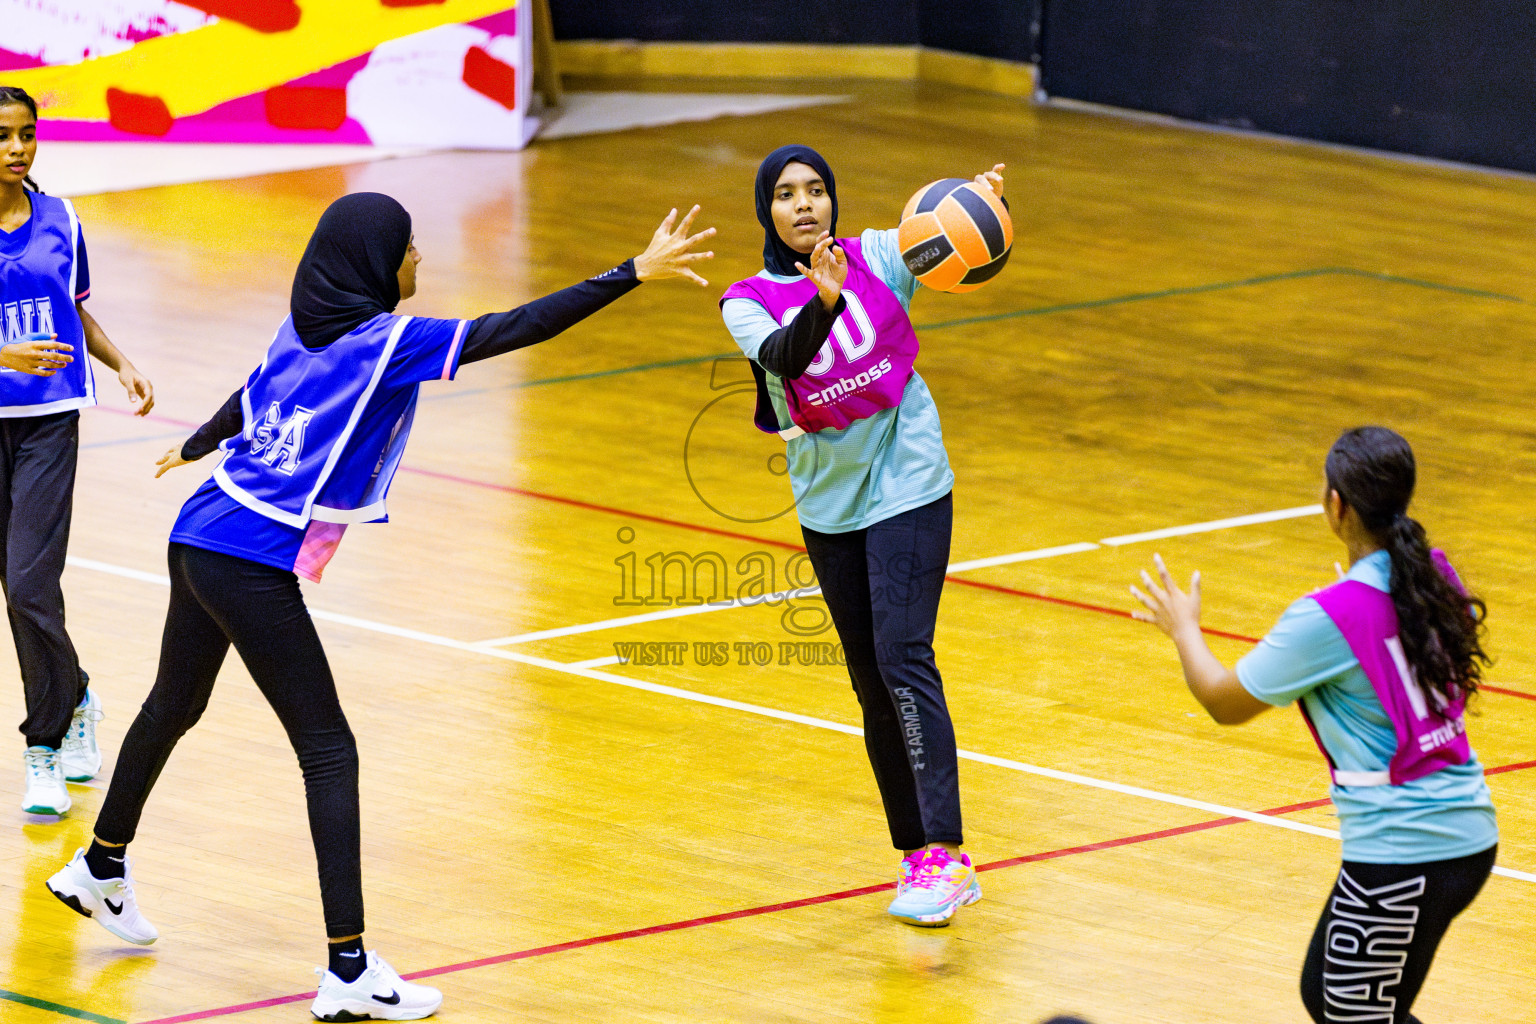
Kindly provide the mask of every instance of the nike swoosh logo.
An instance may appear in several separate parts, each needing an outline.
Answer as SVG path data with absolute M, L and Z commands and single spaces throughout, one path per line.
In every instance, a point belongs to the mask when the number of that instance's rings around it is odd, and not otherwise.
M 105 906 L 115 915 L 120 915 L 123 910 L 123 905 L 120 903 L 115 905 L 109 900 L 103 900 Z
M 376 1001 L 388 1005 L 397 1005 L 400 1001 L 400 997 L 393 989 L 388 997 L 375 994 L 371 997 Z

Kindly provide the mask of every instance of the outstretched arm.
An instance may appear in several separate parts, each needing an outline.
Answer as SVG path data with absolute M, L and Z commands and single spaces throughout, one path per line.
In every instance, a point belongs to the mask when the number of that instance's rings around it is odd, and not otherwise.
M 244 388 L 236 390 L 217 412 L 179 447 L 168 450 L 157 462 L 156 478 L 170 469 L 198 460 L 215 450 L 222 441 L 239 433 L 243 428 L 243 417 L 242 396 Z
M 1147 608 L 1131 613 L 1137 620 L 1154 624 L 1175 641 L 1189 690 L 1218 724 L 1229 725 L 1246 722 L 1271 706 L 1253 696 L 1244 688 L 1235 671 L 1223 665 L 1210 649 L 1200 628 L 1200 573 L 1192 574 L 1189 593 L 1182 592 L 1171 577 L 1159 554 L 1153 556 L 1161 585 L 1144 570 L 1140 574 L 1146 593 L 1132 585 L 1131 592 Z
M 696 246 L 716 233 L 713 227 L 689 234 L 700 207 L 695 206 L 678 224 L 676 210 L 672 210 L 657 229 L 646 251 L 610 271 L 505 312 L 485 315 L 473 321 L 466 337 L 459 364 L 478 361 L 548 340 L 634 289 L 642 281 L 679 277 L 691 279 L 703 287 L 708 283 L 692 269 L 694 263 L 713 258 L 713 251 L 695 252 Z

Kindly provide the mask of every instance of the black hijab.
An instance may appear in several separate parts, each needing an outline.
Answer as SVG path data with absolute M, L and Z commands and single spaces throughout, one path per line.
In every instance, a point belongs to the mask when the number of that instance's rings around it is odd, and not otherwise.
M 832 204 L 832 222 L 828 229 L 834 236 L 838 209 L 834 176 L 825 160 L 813 149 L 800 145 L 788 145 L 776 149 L 764 159 L 757 173 L 755 188 L 757 218 L 765 230 L 764 259 L 765 268 L 772 273 L 798 277 L 799 273 L 795 267 L 796 262 L 804 262 L 806 255 L 793 249 L 780 238 L 772 220 L 773 189 L 785 166 L 792 161 L 802 163 L 814 169 L 823 180 Z
M 296 270 L 290 305 L 294 326 L 303 343 L 310 348 L 323 347 L 376 316 L 393 310 L 400 300 L 397 272 L 406 257 L 411 237 L 411 217 L 397 201 L 386 195 L 365 192 L 346 195 L 332 203 L 321 217 Z

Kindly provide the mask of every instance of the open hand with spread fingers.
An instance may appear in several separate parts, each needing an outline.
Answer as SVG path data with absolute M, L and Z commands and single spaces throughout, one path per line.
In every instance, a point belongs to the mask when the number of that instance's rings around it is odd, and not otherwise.
M 705 287 L 709 283 L 691 268 L 693 263 L 714 258 L 713 251 L 695 252 L 694 247 L 715 235 L 717 229 L 710 227 L 695 234 L 690 234 L 693 222 L 701 208 L 696 205 L 677 223 L 677 209 L 672 209 L 658 228 L 645 252 L 634 258 L 634 267 L 637 278 L 642 281 L 681 277 L 688 278 Z
M 845 252 L 827 232 L 823 232 L 808 257 L 809 267 L 797 261 L 795 265 L 797 270 L 816 285 L 824 308 L 829 312 L 833 311 L 848 273 L 848 265 Z
M 1200 612 L 1200 574 L 1198 570 L 1192 574 L 1188 592 L 1183 591 L 1172 578 L 1160 555 L 1154 554 L 1154 563 L 1159 577 L 1156 581 L 1145 569 L 1140 573 L 1145 592 L 1133 585 L 1129 589 L 1147 610 L 1132 611 L 1132 618 L 1155 625 L 1166 634 L 1177 640 L 1180 634 L 1192 629 L 1198 636 Z

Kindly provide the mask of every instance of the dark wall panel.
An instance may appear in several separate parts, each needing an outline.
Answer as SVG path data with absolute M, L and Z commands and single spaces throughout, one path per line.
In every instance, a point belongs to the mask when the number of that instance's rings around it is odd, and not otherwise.
M 986 57 L 1030 63 L 1035 57 L 1034 44 L 1039 20 L 1040 0 L 974 0 L 970 2 L 938 2 L 923 0 L 918 5 L 920 43 L 927 47 L 969 53 Z
M 551 0 L 555 32 L 557 39 L 634 39 L 648 41 L 702 41 L 864 43 L 895 45 L 916 43 L 918 32 L 916 4 L 911 0 L 725 0 Z
M 1536 171 L 1536 77 L 1530 72 L 1536 47 L 1536 6 L 1510 0 L 1116 0 L 1046 0 L 1041 40 L 1041 85 L 1048 94 L 1216 123 L 1447 159 Z
M 922 45 L 1018 61 L 1031 60 L 1040 0 L 723 0 L 550 0 L 557 39 L 635 39 L 645 41 L 706 41 L 847 43 L 890 45 Z

